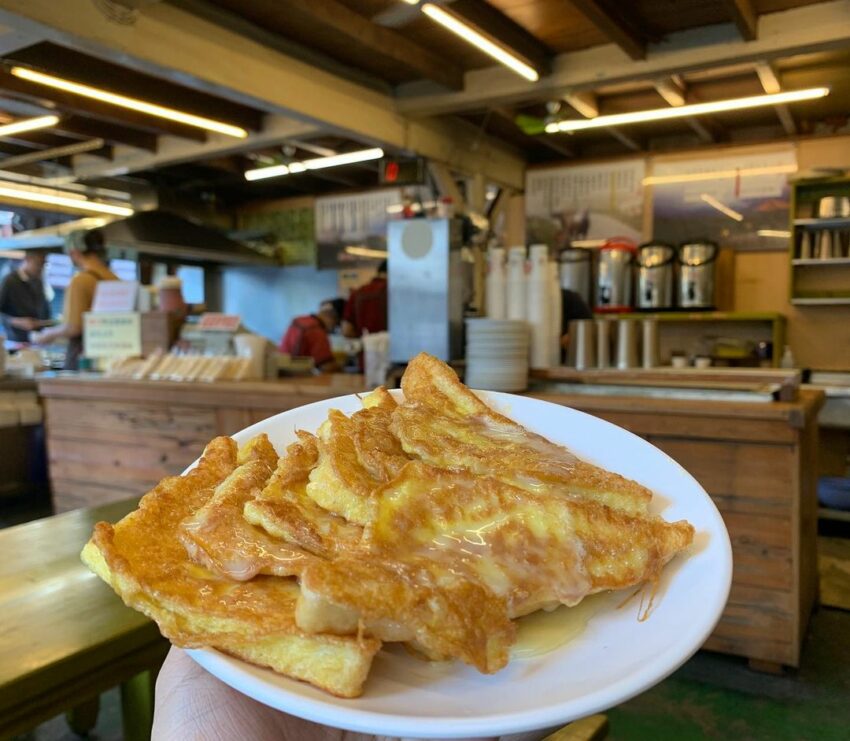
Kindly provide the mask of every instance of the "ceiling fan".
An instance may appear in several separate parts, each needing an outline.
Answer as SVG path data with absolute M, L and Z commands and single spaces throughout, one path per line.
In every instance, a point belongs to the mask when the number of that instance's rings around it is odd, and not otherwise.
M 550 101 L 546 103 L 546 109 L 547 113 L 545 117 L 539 117 L 521 113 L 516 114 L 514 118 L 514 124 L 528 136 L 536 136 L 544 133 L 547 124 L 561 120 L 559 114 L 562 108 L 562 103 L 559 101 Z

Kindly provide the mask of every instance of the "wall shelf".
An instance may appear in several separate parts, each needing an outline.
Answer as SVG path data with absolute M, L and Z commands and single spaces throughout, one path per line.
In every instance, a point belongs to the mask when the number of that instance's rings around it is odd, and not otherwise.
M 840 258 L 830 258 L 826 259 L 812 258 L 796 258 L 791 261 L 794 266 L 822 267 L 838 265 L 850 265 L 850 257 L 844 257 Z
M 796 305 L 850 305 L 850 297 L 795 297 L 791 299 L 791 304 Z
M 821 229 L 843 227 L 850 227 L 850 217 L 835 217 L 831 218 L 802 218 L 794 219 L 792 223 L 794 226 L 819 228 Z

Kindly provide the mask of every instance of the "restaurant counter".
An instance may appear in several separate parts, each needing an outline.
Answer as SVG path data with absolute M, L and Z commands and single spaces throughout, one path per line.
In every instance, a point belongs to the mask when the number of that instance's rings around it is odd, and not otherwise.
M 760 668 L 799 665 L 800 647 L 817 589 L 815 466 L 818 412 L 823 402 L 822 392 L 801 389 L 796 400 L 756 402 L 644 397 L 633 395 L 570 393 L 564 383 L 538 383 L 528 394 L 602 417 L 647 439 L 674 458 L 702 484 L 717 505 L 729 530 L 734 554 L 733 586 L 726 612 L 705 647 L 746 657 Z M 177 473 L 196 458 L 211 437 L 234 432 L 278 412 L 313 401 L 365 390 L 361 376 L 330 375 L 321 377 L 264 382 L 185 383 L 113 380 L 82 376 L 44 378 L 39 385 L 45 403 L 52 484 L 57 511 L 108 502 L 144 492 L 164 476 Z

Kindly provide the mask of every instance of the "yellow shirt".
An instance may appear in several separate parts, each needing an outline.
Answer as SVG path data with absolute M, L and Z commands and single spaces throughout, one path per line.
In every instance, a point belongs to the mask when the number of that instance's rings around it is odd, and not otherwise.
M 64 300 L 63 320 L 67 327 L 76 335 L 81 335 L 83 327 L 83 314 L 91 309 L 98 280 L 118 280 L 118 277 L 105 266 L 95 265 L 74 275 L 65 293 Z

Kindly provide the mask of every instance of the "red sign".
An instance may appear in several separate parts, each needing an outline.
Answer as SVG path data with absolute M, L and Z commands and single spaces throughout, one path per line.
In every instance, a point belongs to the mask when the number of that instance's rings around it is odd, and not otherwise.
M 212 312 L 202 314 L 197 325 L 199 329 L 207 330 L 233 332 L 237 331 L 241 324 L 241 317 L 236 315 Z

